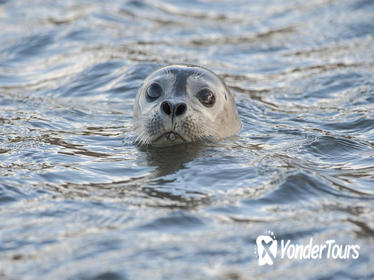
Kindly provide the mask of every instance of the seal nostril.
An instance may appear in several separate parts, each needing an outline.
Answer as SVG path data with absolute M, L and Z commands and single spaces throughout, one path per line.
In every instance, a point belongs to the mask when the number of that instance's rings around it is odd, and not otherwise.
M 172 110 L 172 104 L 171 106 L 170 102 L 166 101 L 162 103 L 161 106 L 162 111 L 168 115 L 170 115 Z
M 161 105 L 161 111 L 168 115 L 179 116 L 184 114 L 187 108 L 187 105 L 184 103 L 180 103 L 175 105 L 168 101 L 164 101 Z
M 176 107 L 175 112 L 175 116 L 178 116 L 184 114 L 187 108 L 187 107 L 185 103 L 179 103 L 181 104 L 177 104 Z

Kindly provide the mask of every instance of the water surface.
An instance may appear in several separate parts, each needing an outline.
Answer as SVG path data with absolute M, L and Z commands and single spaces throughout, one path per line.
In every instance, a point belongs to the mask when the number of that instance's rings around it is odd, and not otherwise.
M 0 278 L 11 279 L 252 279 L 301 278 L 306 279 L 373 279 L 374 274 L 374 5 L 372 1 L 330 0 L 298 1 L 109 1 L 15 1 L 0 1 Z M 159 148 L 139 148 L 131 144 L 132 108 L 136 92 L 143 79 L 157 67 L 173 63 L 193 63 L 210 68 L 225 80 L 236 100 L 243 127 L 238 136 L 216 143 Z M 296 244 L 307 244 L 312 237 L 316 245 L 332 239 L 341 244 L 359 244 L 359 259 L 290 260 L 277 258 L 274 265 L 259 266 L 255 250 L 256 236 L 273 231 L 278 240 L 290 240 Z

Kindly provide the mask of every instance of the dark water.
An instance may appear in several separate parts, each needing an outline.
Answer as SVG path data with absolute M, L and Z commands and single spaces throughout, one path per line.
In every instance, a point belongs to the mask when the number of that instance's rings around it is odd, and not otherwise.
M 331 279 L 374 279 L 374 2 L 369 0 L 261 1 L 43 1 L 15 1 L 0 1 L 0 279 L 280 279 L 284 278 Z M 239 136 L 214 144 L 181 146 L 164 149 L 139 149 L 131 144 L 132 107 L 136 91 L 145 76 L 161 64 L 190 63 L 206 66 L 224 78 L 236 99 L 243 126 Z M 259 266 L 255 252 L 256 236 L 273 231 L 277 239 L 291 240 L 294 244 L 307 244 L 312 237 L 316 245 L 332 239 L 341 244 L 356 244 L 360 245 L 359 258 L 308 260 L 275 258 L 275 265 Z

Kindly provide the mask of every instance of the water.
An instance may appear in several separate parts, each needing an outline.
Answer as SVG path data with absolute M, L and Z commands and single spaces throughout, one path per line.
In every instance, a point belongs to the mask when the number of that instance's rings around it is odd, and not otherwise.
M 267 279 L 288 278 L 327 279 L 374 279 L 374 2 L 345 0 L 285 1 L 109 1 L 15 1 L 0 1 L 0 279 Z M 243 127 L 239 135 L 217 143 L 148 149 L 132 146 L 132 108 L 136 91 L 144 77 L 159 66 L 171 63 L 190 63 L 206 66 L 224 78 L 236 100 Z M 276 259 L 274 265 L 259 266 L 255 252 L 256 236 L 273 231 L 277 240 L 290 240 L 294 244 L 324 244 L 326 240 L 334 240 L 339 244 L 356 244 L 360 246 L 359 258 L 310 260 Z

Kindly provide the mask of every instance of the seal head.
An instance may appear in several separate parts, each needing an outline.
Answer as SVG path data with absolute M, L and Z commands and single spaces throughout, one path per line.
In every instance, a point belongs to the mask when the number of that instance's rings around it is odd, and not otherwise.
M 206 140 L 214 141 L 235 134 L 241 129 L 241 125 L 236 107 L 233 98 L 225 84 L 219 77 L 209 70 L 198 66 L 182 65 L 171 65 L 159 69 L 149 75 L 144 81 L 137 94 L 134 107 L 135 129 L 137 136 L 136 142 L 141 145 L 147 144 L 163 146 Z

